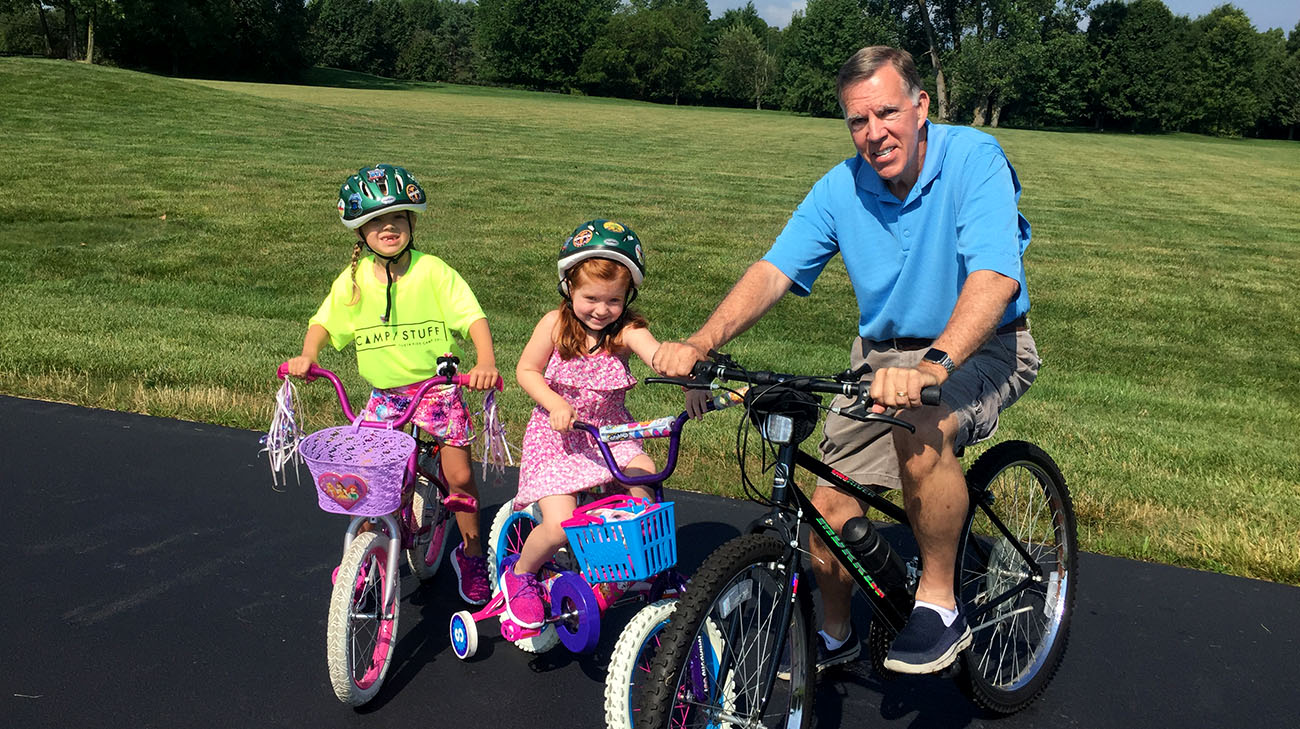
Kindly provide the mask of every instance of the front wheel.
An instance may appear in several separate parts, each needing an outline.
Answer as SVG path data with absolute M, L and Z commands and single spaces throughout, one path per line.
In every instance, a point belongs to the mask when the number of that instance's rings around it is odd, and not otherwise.
M 676 598 L 659 601 L 646 606 L 637 613 L 622 631 L 611 654 L 605 687 L 605 715 L 608 729 L 633 729 L 639 709 L 638 703 L 653 660 L 658 651 L 662 636 L 677 602 Z
M 811 638 L 809 584 L 800 585 L 800 577 L 783 543 L 767 535 L 746 535 L 728 542 L 713 553 L 696 573 L 664 632 L 641 698 L 640 727 L 709 727 L 728 726 L 805 728 L 812 723 L 814 690 L 814 652 Z
M 388 569 L 388 537 L 374 531 L 359 533 L 348 546 L 336 575 L 327 621 L 326 649 L 330 680 L 338 699 L 348 705 L 359 706 L 373 698 L 381 686 L 391 661 L 398 625 L 399 591 L 395 588 L 389 605 L 382 604 L 386 581 L 397 578 Z
M 1011 714 L 1023 708 L 1044 690 L 1058 668 L 1065 652 L 1077 585 L 1077 545 L 1076 522 L 1068 489 L 1056 463 L 1041 449 L 1021 440 L 1000 443 L 980 456 L 966 474 L 972 490 L 972 507 L 962 539 L 956 590 L 973 635 L 973 644 L 963 655 L 962 687 L 976 703 L 996 713 Z

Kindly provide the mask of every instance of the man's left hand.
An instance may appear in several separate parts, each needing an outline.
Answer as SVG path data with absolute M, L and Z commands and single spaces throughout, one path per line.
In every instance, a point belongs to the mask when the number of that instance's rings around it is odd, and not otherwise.
M 891 408 L 910 409 L 922 407 L 920 392 L 923 387 L 942 384 L 947 378 L 947 371 L 940 365 L 924 362 L 914 368 L 892 367 L 882 368 L 875 371 L 869 393 L 873 403 L 871 412 L 882 413 Z

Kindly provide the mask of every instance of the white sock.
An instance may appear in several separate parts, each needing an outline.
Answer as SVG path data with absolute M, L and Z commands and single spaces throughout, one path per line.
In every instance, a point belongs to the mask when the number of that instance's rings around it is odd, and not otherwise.
M 916 608 L 924 607 L 932 610 L 938 613 L 942 619 L 945 627 L 950 627 L 958 615 L 958 612 L 954 609 L 948 609 L 938 605 L 918 600 L 914 603 Z
M 852 634 L 851 628 L 849 632 L 843 639 L 835 639 L 823 630 L 818 632 L 825 643 L 828 651 L 832 651 L 836 650 L 847 642 L 848 639 Z

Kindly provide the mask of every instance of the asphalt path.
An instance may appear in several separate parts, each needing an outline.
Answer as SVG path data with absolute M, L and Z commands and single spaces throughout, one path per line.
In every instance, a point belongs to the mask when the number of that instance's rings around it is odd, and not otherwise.
M 0 466 L 5 522 L 0 544 L 17 562 L 2 570 L 4 606 L 0 614 L 0 727 L 273 727 L 430 726 L 457 729 L 563 726 L 567 729 L 603 727 L 602 692 L 609 652 L 630 609 L 609 612 L 595 655 L 575 657 L 559 647 L 544 655 L 524 654 L 483 626 L 478 656 L 459 662 L 448 645 L 447 618 L 461 608 L 447 565 L 429 587 L 404 576 L 399 642 L 386 684 L 373 702 L 357 711 L 336 702 L 326 675 L 324 640 L 331 571 L 338 561 L 345 519 L 319 511 L 307 483 L 275 491 L 254 432 L 0 396 Z M 1300 588 L 1084 553 L 1080 563 L 1075 621 L 1064 664 L 1042 699 L 1017 715 L 1001 719 L 982 715 L 950 681 L 930 676 L 881 682 L 862 663 L 820 681 L 815 706 L 820 727 L 1292 727 L 1299 726 Z M 673 491 L 678 513 L 680 563 L 689 570 L 760 512 L 754 504 Z M 513 473 L 504 481 L 481 486 L 489 513 L 513 493 Z

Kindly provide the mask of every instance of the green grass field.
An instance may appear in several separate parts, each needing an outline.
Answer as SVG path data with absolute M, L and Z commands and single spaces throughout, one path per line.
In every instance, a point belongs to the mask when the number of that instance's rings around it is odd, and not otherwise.
M 606 215 L 630 222 L 648 245 L 650 276 L 638 304 L 661 340 L 691 333 L 748 264 L 762 254 L 814 180 L 853 150 L 841 122 L 769 112 L 660 106 L 615 100 L 376 80 L 319 72 L 319 86 L 282 86 L 177 80 L 64 62 L 0 58 L 0 157 L 9 162 L 0 207 L 0 392 L 259 429 L 266 427 L 276 363 L 298 352 L 305 323 L 350 255 L 351 235 L 336 222 L 335 192 L 346 173 L 381 160 L 404 164 L 425 183 L 433 204 L 417 225 L 417 244 L 447 260 L 468 279 L 489 316 L 506 379 L 537 318 L 556 303 L 553 257 L 565 233 L 584 219 Z M 1300 294 L 1300 143 L 996 130 L 1024 185 L 1022 209 L 1035 228 L 1028 259 L 1034 331 L 1045 362 L 1036 386 L 1004 419 L 997 439 L 1033 439 L 1056 457 L 1072 487 L 1085 549 L 1300 584 L 1300 384 Z M 730 349 L 750 367 L 829 372 L 843 368 L 856 317 L 843 267 L 833 263 L 809 299 L 790 297 Z M 692 428 L 674 486 L 737 495 L 733 450 L 735 410 Z M 634 414 L 664 415 L 681 402 L 672 389 L 644 386 L 632 393 Z M 532 402 L 516 387 L 503 398 L 516 442 Z M 324 387 L 306 387 L 313 427 L 334 422 Z M 352 352 L 330 353 L 322 360 L 360 390 Z

